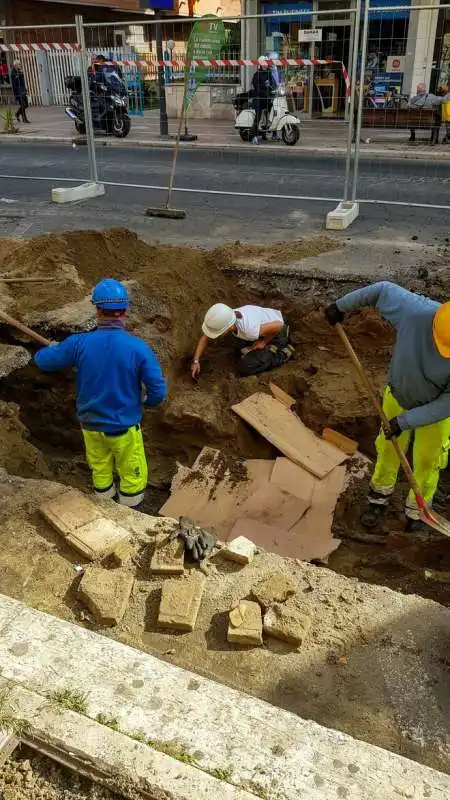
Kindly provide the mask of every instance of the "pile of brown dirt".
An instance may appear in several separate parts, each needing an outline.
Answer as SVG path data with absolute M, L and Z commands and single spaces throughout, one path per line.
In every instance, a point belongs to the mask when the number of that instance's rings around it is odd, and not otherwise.
M 20 408 L 16 404 L 0 401 L 0 467 L 4 468 L 11 474 L 30 478 L 35 477 L 49 477 L 51 473 L 42 454 L 29 442 L 29 432 L 19 418 Z
M 256 245 L 243 244 L 236 242 L 231 245 L 225 245 L 216 249 L 215 254 L 221 259 L 224 266 L 241 263 L 250 264 L 255 263 L 261 266 L 272 265 L 281 265 L 299 261 L 305 258 L 314 257 L 338 248 L 336 241 L 328 237 L 318 236 L 313 238 L 293 240 L 294 241 Z
M 357 438 L 361 426 L 369 447 L 376 427 L 371 408 L 350 375 L 343 392 L 341 364 L 349 371 L 340 343 L 325 322 L 318 308 L 325 300 L 306 276 L 281 278 L 267 268 L 257 278 L 230 272 L 229 265 L 237 258 L 259 259 L 271 264 L 295 260 L 334 248 L 336 242 L 326 237 L 260 246 L 228 245 L 212 251 L 163 245 L 149 245 L 124 228 L 104 231 L 84 231 L 42 236 L 28 241 L 0 240 L 0 271 L 12 275 L 55 275 L 55 283 L 14 285 L 14 304 L 8 310 L 20 318 L 34 312 L 53 310 L 87 296 L 95 282 L 106 275 L 134 282 L 130 329 L 150 343 L 160 359 L 168 379 L 169 399 L 162 409 L 145 414 L 144 426 L 152 462 L 158 474 L 160 460 L 180 458 L 191 463 L 204 445 L 212 445 L 240 457 L 266 457 L 272 454 L 271 446 L 237 418 L 229 407 L 273 380 L 298 399 L 306 422 L 319 431 L 324 424 L 336 424 L 343 432 Z M 233 342 L 211 342 L 204 356 L 199 384 L 193 384 L 188 367 L 206 308 L 219 300 L 235 306 L 253 302 L 280 308 L 289 320 L 296 350 L 294 358 L 282 368 L 267 375 L 242 379 L 236 375 Z M 5 399 L 21 403 L 23 420 L 37 439 L 56 447 L 81 448 L 75 415 L 73 378 L 70 374 L 39 375 L 33 365 L 12 376 L 5 386 Z M 374 380 L 380 386 L 392 338 L 388 326 L 371 316 L 350 323 L 349 330 L 363 354 L 368 351 Z M 171 475 L 166 473 L 152 476 L 163 483 Z M 326 291 L 334 291 L 330 280 L 325 281 Z M 60 335 L 55 323 L 55 339 Z

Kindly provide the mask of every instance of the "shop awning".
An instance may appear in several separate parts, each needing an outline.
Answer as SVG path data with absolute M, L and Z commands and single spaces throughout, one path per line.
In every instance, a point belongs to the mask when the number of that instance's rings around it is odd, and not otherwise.
M 408 19 L 410 11 L 406 9 L 404 10 L 387 10 L 378 12 L 376 11 L 369 11 L 369 19 L 379 21 L 399 19 Z M 411 6 L 411 0 L 370 0 L 370 7 L 375 8 L 382 8 L 400 6 Z

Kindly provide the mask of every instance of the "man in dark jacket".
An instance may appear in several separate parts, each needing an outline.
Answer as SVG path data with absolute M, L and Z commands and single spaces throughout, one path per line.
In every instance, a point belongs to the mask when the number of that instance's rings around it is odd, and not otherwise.
M 251 82 L 252 90 L 252 95 L 254 99 L 253 104 L 256 116 L 255 122 L 256 126 L 256 136 L 258 132 L 260 120 L 264 110 L 266 113 L 266 125 L 272 105 L 272 93 L 276 87 L 275 81 L 271 71 L 266 65 L 260 65 L 254 74 Z
M 14 97 L 18 105 L 18 109 L 16 113 L 16 117 L 17 121 L 23 120 L 24 124 L 30 122 L 26 115 L 26 110 L 28 107 L 27 90 L 25 82 L 25 77 L 23 72 L 21 62 L 18 60 L 14 60 L 11 72 L 11 84 Z

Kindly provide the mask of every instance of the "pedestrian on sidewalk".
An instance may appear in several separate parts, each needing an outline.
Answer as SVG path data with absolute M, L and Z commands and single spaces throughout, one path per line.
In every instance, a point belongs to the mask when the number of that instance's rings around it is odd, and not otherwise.
M 30 123 L 30 121 L 27 117 L 26 112 L 28 106 L 27 89 L 25 81 L 25 78 L 20 60 L 14 60 L 11 72 L 11 82 L 13 94 L 17 104 L 18 104 L 18 109 L 16 113 L 16 118 L 19 123 L 21 117 L 24 123 Z
M 396 328 L 396 340 L 389 370 L 388 381 L 383 394 L 383 410 L 390 421 L 390 435 L 381 429 L 376 441 L 377 458 L 369 489 L 366 506 L 361 516 L 361 523 L 368 528 L 375 527 L 386 509 L 395 488 L 399 467 L 399 459 L 390 440 L 394 435 L 403 451 L 407 451 L 413 434 L 413 460 L 414 474 L 425 500 L 430 506 L 438 485 L 440 470 L 447 466 L 450 431 L 450 301 L 441 304 L 421 295 L 415 294 L 391 282 L 383 281 L 349 293 L 332 303 L 325 311 L 326 320 L 332 325 L 343 322 L 345 312 L 369 306 L 375 309 Z M 428 530 L 420 520 L 415 496 L 412 489 L 407 496 L 405 530 L 411 532 Z
M 202 335 L 198 341 L 191 364 L 191 375 L 196 380 L 200 373 L 200 359 L 204 353 L 210 339 L 217 339 L 231 333 L 235 338 L 235 349 L 238 359 L 237 368 L 241 376 L 255 375 L 281 366 L 293 356 L 294 348 L 290 342 L 289 324 L 279 310 L 250 305 L 234 309 L 224 303 L 217 303 L 210 308 L 205 315 L 202 327 Z
M 143 503 L 147 482 L 148 471 L 141 427 L 143 409 L 156 407 L 164 401 L 166 396 L 166 384 L 157 356 L 144 341 L 127 333 L 125 329 L 129 300 L 126 287 L 115 279 L 107 278 L 99 282 L 92 292 L 92 303 L 96 306 L 97 326 L 94 331 L 71 335 L 62 342 L 39 350 L 35 356 L 35 363 L 42 371 L 51 372 L 70 367 L 76 368 L 76 405 L 85 445 L 87 460 L 92 472 L 94 492 L 100 499 L 116 498 L 120 504 L 136 509 Z M 118 491 L 115 484 L 115 474 L 119 479 Z

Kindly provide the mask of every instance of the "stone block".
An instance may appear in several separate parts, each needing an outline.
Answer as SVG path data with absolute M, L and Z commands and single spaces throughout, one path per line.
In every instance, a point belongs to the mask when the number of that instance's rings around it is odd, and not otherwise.
M 311 626 L 311 617 L 299 611 L 298 609 L 276 604 L 267 611 L 264 617 L 264 632 L 268 635 L 286 642 L 297 647 L 302 644 Z
M 275 603 L 284 603 L 288 598 L 296 593 L 296 587 L 290 576 L 280 570 L 265 577 L 252 587 L 251 591 L 251 595 L 265 610 Z
M 129 539 L 129 532 L 111 519 L 104 517 L 100 508 L 80 491 L 73 489 L 69 489 L 48 500 L 41 505 L 39 510 L 42 515 L 66 540 L 73 547 L 84 556 L 91 560 L 104 557 L 112 553 L 121 541 Z
M 133 575 L 123 570 L 108 570 L 92 566 L 86 569 L 78 589 L 78 594 L 80 598 L 91 612 L 98 623 L 106 627 L 113 627 L 121 621 L 127 607 L 134 581 Z
M 190 577 L 184 580 L 171 579 L 164 582 L 162 589 L 158 618 L 158 627 L 182 631 L 193 631 L 195 626 L 198 613 L 201 603 L 206 578 L 200 573 L 193 573 Z
M 66 536 L 84 525 L 102 517 L 100 509 L 83 493 L 75 489 L 69 489 L 62 492 L 55 497 L 44 502 L 40 507 L 40 513 L 61 535 Z
M 112 560 L 115 565 L 119 567 L 123 566 L 129 562 L 135 551 L 135 546 L 130 540 L 124 539 L 119 542 L 119 543 L 114 549 L 111 555 Z
M 221 554 L 227 559 L 245 565 L 250 563 L 253 559 L 256 552 L 256 545 L 249 539 L 243 536 L 240 536 L 230 541 L 229 541 L 221 551 Z
M 156 537 L 154 549 L 150 561 L 150 572 L 154 574 L 163 574 L 182 575 L 184 572 L 184 544 L 178 537 L 172 538 L 166 534 L 161 534 Z
M 66 541 L 88 559 L 95 560 L 110 555 L 116 548 L 120 542 L 129 537 L 129 532 L 112 520 L 103 516 L 88 523 L 70 534 L 66 536 Z
M 259 646 L 263 644 L 262 635 L 262 620 L 261 609 L 258 603 L 246 600 L 240 602 L 237 606 L 232 609 L 229 614 L 229 624 L 227 638 L 229 643 L 247 645 Z

